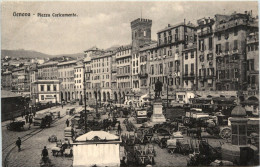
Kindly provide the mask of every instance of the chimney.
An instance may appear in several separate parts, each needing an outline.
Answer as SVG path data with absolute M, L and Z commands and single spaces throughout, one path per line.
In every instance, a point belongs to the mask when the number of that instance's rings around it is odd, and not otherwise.
M 171 27 L 170 23 L 169 25 L 168 23 L 168 27 Z
M 184 26 L 185 24 L 186 18 L 185 20 L 184 18 Z

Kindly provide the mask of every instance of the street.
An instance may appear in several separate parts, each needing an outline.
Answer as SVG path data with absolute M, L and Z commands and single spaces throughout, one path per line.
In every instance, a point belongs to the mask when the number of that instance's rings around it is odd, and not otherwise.
M 57 111 L 57 110 L 61 111 L 61 118 L 52 124 L 50 128 L 46 128 L 35 135 L 31 132 L 35 132 L 37 129 L 41 129 L 37 126 L 33 126 L 29 131 L 28 128 L 28 124 L 25 125 L 25 130 L 20 132 L 9 131 L 4 127 L 2 125 L 2 139 L 3 145 L 2 143 L 3 152 L 2 157 L 3 161 L 3 167 L 5 162 L 9 166 L 17 166 L 32 167 L 37 166 L 40 162 L 41 156 L 41 152 L 44 146 L 47 146 L 50 155 L 51 155 L 51 147 L 55 146 L 55 143 L 52 144 L 48 142 L 48 137 L 54 134 L 60 139 L 64 139 L 64 135 L 65 121 L 71 117 L 65 114 L 67 108 L 71 108 L 74 106 L 66 106 L 62 109 L 61 107 L 53 108 L 50 110 Z M 14 144 L 18 137 L 22 138 L 21 152 L 19 152 L 17 147 L 13 149 Z M 71 160 L 67 162 L 66 161 L 53 159 L 54 162 L 58 164 L 58 166 L 66 166 Z M 27 138 L 28 134 L 32 136 L 32 137 L 25 141 L 23 141 L 23 137 Z M 45 109 L 38 112 L 41 113 L 50 109 Z M 76 107 L 76 110 L 80 109 L 82 107 Z M 8 154 L 9 155 L 5 161 L 5 159 Z M 50 156 L 50 157 L 52 161 L 52 156 Z

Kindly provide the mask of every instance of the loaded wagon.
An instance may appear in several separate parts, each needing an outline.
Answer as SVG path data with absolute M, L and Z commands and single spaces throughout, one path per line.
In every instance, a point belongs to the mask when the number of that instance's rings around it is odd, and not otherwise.
M 139 124 L 143 123 L 147 121 L 147 111 L 144 109 L 139 109 L 137 110 L 136 111 L 136 118 L 137 124 Z
M 49 128 L 52 121 L 52 117 L 51 115 L 47 113 L 42 113 L 44 114 L 37 114 L 34 119 L 34 126 L 40 126 L 42 128 L 46 127 L 47 125 Z

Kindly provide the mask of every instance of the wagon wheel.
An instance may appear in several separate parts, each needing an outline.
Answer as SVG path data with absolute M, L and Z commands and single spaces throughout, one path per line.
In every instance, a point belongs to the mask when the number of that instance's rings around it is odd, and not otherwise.
M 190 124 L 190 119 L 188 118 L 184 118 L 183 122 L 185 123 L 183 124 Z
M 231 136 L 231 129 L 227 127 L 227 128 L 222 129 L 220 133 L 220 137 L 223 139 L 229 139 Z

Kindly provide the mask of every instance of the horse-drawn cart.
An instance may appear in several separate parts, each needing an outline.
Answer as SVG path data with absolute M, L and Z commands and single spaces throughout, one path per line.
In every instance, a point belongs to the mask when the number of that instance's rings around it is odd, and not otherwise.
M 7 126 L 7 129 L 13 131 L 20 131 L 25 128 L 23 126 L 25 125 L 25 121 L 12 121 L 14 122 L 10 122 Z

